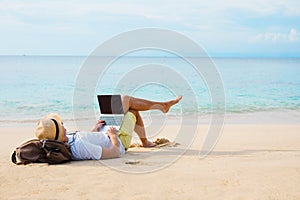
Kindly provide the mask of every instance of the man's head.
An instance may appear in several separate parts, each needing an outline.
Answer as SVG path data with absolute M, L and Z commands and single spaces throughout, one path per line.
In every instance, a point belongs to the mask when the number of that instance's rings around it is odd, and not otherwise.
M 51 113 L 39 121 L 35 130 L 35 134 L 38 139 L 51 139 L 60 141 L 64 141 L 65 139 L 66 131 L 64 127 L 60 117 L 56 114 L 55 113 Z

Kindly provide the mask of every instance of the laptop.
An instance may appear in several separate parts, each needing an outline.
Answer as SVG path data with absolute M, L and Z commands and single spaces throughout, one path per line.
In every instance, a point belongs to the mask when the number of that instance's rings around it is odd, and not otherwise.
M 97 95 L 100 111 L 100 120 L 104 120 L 106 125 L 111 126 L 118 126 L 118 128 L 121 124 L 124 116 L 124 112 L 121 97 L 121 95 Z

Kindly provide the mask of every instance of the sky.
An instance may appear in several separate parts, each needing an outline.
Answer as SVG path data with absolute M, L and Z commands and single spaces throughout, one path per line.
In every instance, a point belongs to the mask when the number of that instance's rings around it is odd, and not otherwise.
M 150 27 L 172 30 L 185 35 L 203 47 L 209 55 L 216 56 L 283 57 L 300 57 L 300 0 L 253 0 L 249 1 L 219 0 L 204 1 L 200 0 L 130 0 L 66 1 L 45 0 L 41 1 L 18 1 L 10 0 L 4 1 L 0 0 L 0 55 L 88 55 L 98 46 L 115 35 L 135 29 Z

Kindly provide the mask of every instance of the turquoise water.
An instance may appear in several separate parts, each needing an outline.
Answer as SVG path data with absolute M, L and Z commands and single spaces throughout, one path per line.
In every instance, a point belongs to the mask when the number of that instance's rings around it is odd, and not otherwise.
M 37 119 L 50 112 L 57 112 L 71 119 L 73 115 L 73 94 L 77 76 L 87 57 L 39 56 L 0 56 L 0 63 L 1 72 L 0 77 L 0 122 L 28 121 Z M 173 84 L 177 92 L 185 95 L 183 101 L 184 109 L 179 105 L 170 110 L 170 114 L 192 114 L 198 112 L 205 114 L 211 112 L 211 97 L 203 78 L 196 73 L 190 65 L 179 58 L 173 57 L 125 57 L 113 63 L 102 77 L 99 77 L 98 83 L 95 87 L 95 95 L 101 93 L 125 93 L 140 97 L 149 98 L 153 100 L 167 100 L 178 95 L 164 83 Z M 226 113 L 243 113 L 277 111 L 300 111 L 300 59 L 274 59 L 242 58 L 214 58 L 213 60 L 223 81 L 226 98 Z M 166 78 L 163 84 L 156 83 L 140 84 L 145 78 L 155 73 Z M 138 77 L 134 76 L 136 66 L 147 65 L 147 72 Z M 197 98 L 197 108 L 189 104 L 189 100 L 192 96 Z M 183 78 L 184 82 L 176 80 L 170 72 L 174 71 Z M 151 67 L 158 64 L 166 68 L 151 71 Z M 85 109 L 89 109 L 89 105 L 79 107 L 84 114 Z M 97 103 L 95 98 L 93 108 L 97 110 Z M 93 73 L 98 72 L 95 64 L 95 72 L 88 72 Z

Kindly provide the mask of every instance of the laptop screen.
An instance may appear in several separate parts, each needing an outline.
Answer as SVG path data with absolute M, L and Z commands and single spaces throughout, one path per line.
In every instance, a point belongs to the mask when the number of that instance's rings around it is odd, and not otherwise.
M 99 105 L 100 109 L 100 113 L 103 114 L 124 114 L 121 98 L 121 95 L 97 95 Z

